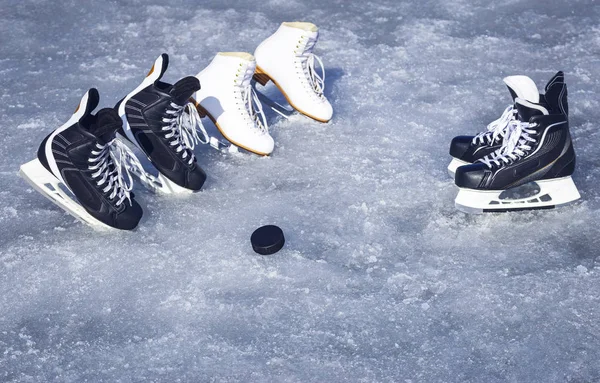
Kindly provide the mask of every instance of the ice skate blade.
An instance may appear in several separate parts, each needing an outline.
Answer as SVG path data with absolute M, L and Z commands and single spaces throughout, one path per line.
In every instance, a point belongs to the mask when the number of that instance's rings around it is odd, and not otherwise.
M 267 105 L 275 112 L 286 119 L 290 119 L 292 115 L 295 115 L 295 110 L 284 106 L 274 101 L 264 94 L 255 88 L 255 91 L 258 97 L 261 102 Z
M 197 102 L 195 102 L 196 107 L 200 116 L 209 118 L 217 128 L 221 134 L 225 139 L 231 143 L 231 146 L 225 143 L 215 137 L 210 137 L 209 142 L 210 146 L 224 153 L 237 153 L 239 147 L 249 152 L 262 156 L 268 156 L 272 153 L 266 153 L 251 149 L 248 147 L 230 139 L 224 132 L 214 117 L 205 109 Z
M 458 167 L 470 164 L 470 163 L 461 160 L 456 158 L 453 158 L 447 168 L 449 176 L 453 179 L 455 178 L 455 173 Z
M 129 168 L 129 170 L 134 176 L 140 182 L 148 189 L 156 193 L 163 194 L 190 194 L 195 192 L 193 190 L 182 187 L 171 181 L 165 176 L 162 173 L 158 172 L 158 176 L 155 177 L 147 172 L 141 173 L 133 168 Z M 127 137 L 123 137 L 121 134 L 117 133 L 117 137 L 124 143 L 132 149 L 135 148 L 139 149 L 145 155 L 144 151 L 134 142 L 130 141 Z M 146 156 L 150 162 L 151 163 L 150 158 Z
M 523 198 L 513 199 L 501 198 L 501 194 L 505 192 L 504 190 L 494 190 L 490 191 L 461 188 L 455 200 L 455 204 L 456 208 L 466 213 L 473 214 L 492 212 L 501 212 L 544 209 L 551 209 L 557 206 L 568 204 L 579 199 L 580 195 L 570 176 L 555 179 L 535 181 L 540 190 L 535 195 Z
M 62 183 L 42 165 L 38 158 L 20 166 L 19 175 L 23 178 L 36 190 L 62 209 L 67 212 L 80 221 L 100 231 L 117 230 L 93 217 L 78 203 L 73 195 L 69 191 L 65 191 L 66 186 L 60 187 Z
M 209 145 L 213 148 L 223 153 L 239 153 L 238 147 L 236 145 L 232 144 L 228 144 L 223 142 L 215 137 L 210 137 L 209 140 Z
M 288 96 L 279 84 L 269 75 L 257 65 L 256 68 L 256 72 L 253 77 L 255 81 L 264 86 L 271 80 L 279 90 L 284 96 L 291 107 L 303 115 L 312 119 L 316 121 L 324 123 L 327 123 L 331 120 L 326 120 L 320 119 L 300 109 L 293 104 Z M 271 103 L 266 102 L 274 111 L 280 114 L 284 117 L 289 118 L 289 115 L 280 109 L 286 110 L 286 108 L 277 103 L 271 101 Z M 270 104 L 275 104 L 275 105 L 279 107 L 274 107 Z M 263 97 L 268 99 L 269 98 L 263 95 Z M 257 92 L 257 94 L 261 92 Z
M 182 194 L 182 195 L 194 193 L 196 191 L 182 187 L 170 180 L 165 176 L 159 172 L 157 179 L 160 185 L 157 189 L 160 193 L 167 194 Z

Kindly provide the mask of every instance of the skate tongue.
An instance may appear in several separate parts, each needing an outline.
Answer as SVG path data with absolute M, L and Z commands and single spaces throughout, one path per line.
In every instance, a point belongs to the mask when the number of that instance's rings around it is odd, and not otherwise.
M 249 53 L 245 52 L 218 52 L 217 55 L 219 56 L 228 57 L 232 57 L 237 58 L 244 61 L 254 61 L 255 59 L 253 55 Z
M 173 85 L 169 93 L 173 97 L 177 103 L 181 105 L 185 104 L 190 97 L 196 92 L 200 89 L 200 83 L 198 79 L 194 76 L 190 76 L 182 79 Z
M 87 128 L 88 131 L 98 138 L 98 139 L 102 144 L 106 144 L 115 138 L 117 130 L 122 127 L 122 119 L 113 108 L 103 108 L 96 115 L 95 121 L 90 124 Z
M 532 103 L 539 103 L 540 99 L 539 92 L 535 83 L 529 77 L 521 75 L 507 76 L 503 81 L 506 84 L 513 99 L 513 101 L 518 98 L 528 101 Z
M 537 104 L 532 103 L 526 100 L 519 98 L 515 98 L 515 104 L 518 114 L 519 120 L 523 122 L 528 122 L 532 117 L 542 115 L 549 115 L 548 110 L 544 106 Z

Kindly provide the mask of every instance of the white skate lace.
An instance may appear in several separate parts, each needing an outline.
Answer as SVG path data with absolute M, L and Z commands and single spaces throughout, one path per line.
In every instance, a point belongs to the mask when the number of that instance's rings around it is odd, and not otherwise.
M 166 109 L 166 114 L 171 115 L 171 118 L 163 118 L 162 121 L 168 125 L 162 127 L 162 130 L 168 132 L 164 137 L 171 140 L 169 143 L 174 149 L 176 153 L 180 153 L 183 160 L 188 159 L 188 164 L 192 164 L 194 160 L 193 150 L 197 143 L 207 144 L 209 141 L 209 137 L 201 122 L 201 120 L 196 108 L 190 101 L 182 106 L 174 103 L 170 103 L 170 108 Z M 203 134 L 203 140 L 198 134 L 198 130 Z
M 305 75 L 309 81 L 312 89 L 318 97 L 322 98 L 325 88 L 325 69 L 322 60 L 312 52 L 317 41 L 317 37 L 307 37 L 307 42 L 303 51 L 303 52 L 297 55 L 300 59 L 301 64 Z M 315 63 L 319 63 L 322 78 L 315 69 Z M 298 44 L 302 45 L 302 40 L 300 40 Z
M 498 166 L 517 160 L 526 155 L 526 154 L 533 148 L 529 145 L 538 141 L 528 135 L 533 134 L 537 132 L 531 128 L 537 127 L 537 124 L 515 120 L 510 122 L 508 126 L 508 130 L 503 142 L 502 147 L 491 154 L 479 160 L 490 168 L 494 164 Z
M 500 136 L 505 137 L 507 129 L 510 123 L 516 119 L 517 110 L 511 105 L 505 109 L 501 117 L 487 125 L 487 131 L 480 133 L 473 138 L 472 143 L 475 144 L 485 144 L 489 145 L 495 142 Z
M 252 78 L 255 72 L 255 67 L 252 65 L 248 65 L 239 86 L 241 90 L 242 100 L 249 115 L 251 120 L 252 126 L 255 127 L 260 134 L 264 134 L 268 133 L 268 126 L 261 103 L 251 84 Z
M 95 147 L 99 150 L 92 150 L 91 154 L 96 157 L 89 156 L 88 161 L 91 165 L 87 165 L 89 170 L 94 171 L 91 175 L 92 179 L 97 180 L 96 185 L 100 187 L 105 186 L 101 189 L 105 193 L 110 192 L 109 197 L 111 200 L 117 198 L 116 206 L 120 206 L 126 199 L 132 204 L 130 196 L 130 192 L 133 186 L 133 180 L 130 171 L 146 175 L 141 164 L 133 152 L 116 138 L 104 145 L 97 143 Z

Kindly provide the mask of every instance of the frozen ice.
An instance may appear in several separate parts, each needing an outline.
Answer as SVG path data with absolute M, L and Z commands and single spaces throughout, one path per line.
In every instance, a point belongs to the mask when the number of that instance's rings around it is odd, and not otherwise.
M 0 0 L 0 120 L 4 129 L 0 143 L 0 382 L 207 382 L 336 382 L 600 382 L 600 156 L 599 143 L 600 4 L 594 0 L 429 1 L 273 0 L 259 2 L 223 0 L 76 1 Z M 93 86 L 100 90 L 102 106 L 111 106 L 138 84 L 161 52 L 169 53 L 171 61 L 167 82 L 200 72 L 218 51 L 252 51 L 284 21 L 313 21 L 322 31 L 316 50 L 327 67 L 326 94 L 336 110 L 331 124 L 320 124 L 294 114 L 288 121 L 271 112 L 268 116 L 277 147 L 270 159 L 242 153 L 225 155 L 203 146 L 196 152 L 209 177 L 204 191 L 193 196 L 168 198 L 154 195 L 139 187 L 134 190 L 146 213 L 138 230 L 132 233 L 96 233 L 59 210 L 16 176 L 19 165 L 33 158 L 41 139 L 70 117 L 84 91 Z M 501 78 L 515 74 L 529 75 L 541 88 L 557 70 L 564 70 L 569 88 L 570 120 L 578 162 L 574 180 L 583 196 L 580 202 L 556 210 L 472 216 L 457 211 L 452 203 L 457 191 L 446 173 L 448 143 L 455 134 L 475 134 L 500 115 L 510 100 Z M 253 253 L 249 239 L 254 229 L 265 224 L 278 224 L 286 233 L 286 247 L 269 258 Z

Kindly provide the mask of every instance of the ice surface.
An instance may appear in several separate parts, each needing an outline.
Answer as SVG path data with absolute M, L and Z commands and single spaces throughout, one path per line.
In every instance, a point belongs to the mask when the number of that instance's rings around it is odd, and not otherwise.
M 15 382 L 201 382 L 205 381 L 288 382 L 600 382 L 600 167 L 599 139 L 600 6 L 595 0 L 428 1 L 268 0 L 262 2 L 173 0 L 83 1 L 0 0 L 0 122 L 0 292 L 0 381 Z M 272 158 L 221 154 L 204 146 L 196 151 L 209 177 L 204 192 L 188 197 L 166 199 L 136 187 L 136 195 L 145 208 L 145 219 L 135 233 L 98 234 L 74 220 L 34 191 L 16 175 L 19 165 L 33 158 L 41 139 L 70 116 L 85 89 L 99 87 L 102 106 L 111 106 L 138 84 L 160 52 L 171 54 L 170 81 L 201 71 L 218 51 L 252 51 L 283 21 L 312 21 L 322 28 L 317 50 L 327 66 L 327 94 L 335 108 L 334 120 L 326 126 L 295 115 L 289 122 L 270 113 L 271 130 L 277 142 Z M 469 216 L 454 210 L 456 189 L 446 173 L 448 143 L 454 135 L 476 133 L 501 114 L 510 98 L 501 78 L 515 74 L 529 75 L 541 88 L 557 70 L 565 70 L 570 94 L 571 124 L 578 163 L 574 179 L 582 194 L 582 202 L 555 211 Z M 286 232 L 286 248 L 271 258 L 254 255 L 248 240 L 253 230 L 263 224 L 278 224 Z

